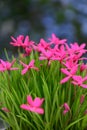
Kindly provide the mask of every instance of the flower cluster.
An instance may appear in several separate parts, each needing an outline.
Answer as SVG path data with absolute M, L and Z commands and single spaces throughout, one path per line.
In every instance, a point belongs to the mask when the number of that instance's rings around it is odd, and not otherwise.
M 53 112 L 56 113 L 53 108 L 51 114 L 49 114 L 47 105 L 45 108 L 45 104 L 46 106 L 49 101 L 49 107 L 52 107 L 51 105 L 57 109 L 61 108 L 63 112 L 62 114 L 63 118 L 66 114 L 71 116 L 70 117 L 71 119 L 72 114 L 70 113 L 74 113 L 78 114 L 80 110 L 80 106 L 83 106 L 86 99 L 86 92 L 83 90 L 86 90 L 87 86 L 87 66 L 83 61 L 87 59 L 87 58 L 82 56 L 87 53 L 86 44 L 84 43 L 83 42 L 80 46 L 77 42 L 68 44 L 66 39 L 60 39 L 54 34 L 53 33 L 50 39 L 49 37 L 47 42 L 45 40 L 41 38 L 39 42 L 40 43 L 34 43 L 36 42 L 30 40 L 29 36 L 24 37 L 23 35 L 19 35 L 17 38 L 11 37 L 12 41 L 12 42 L 9 43 L 15 47 L 22 48 L 24 53 L 23 54 L 18 63 L 19 64 L 16 68 L 16 58 L 11 61 L 13 62 L 5 61 L 1 59 L 0 60 L 0 72 L 8 71 L 12 71 L 13 72 L 17 70 L 18 72 L 22 71 L 21 72 L 20 74 L 22 78 L 21 82 L 23 82 L 23 85 L 27 86 L 26 84 L 28 83 L 32 85 L 30 88 L 26 87 L 26 92 L 24 87 L 24 90 L 23 88 L 24 93 L 22 92 L 24 95 L 23 99 L 19 105 L 17 106 L 15 111 L 19 111 L 17 110 L 19 109 L 23 111 L 26 110 L 32 112 L 45 115 L 46 114 L 47 114 L 44 118 L 49 122 L 47 115 L 51 115 L 52 116 Z M 10 103 L 7 102 L 7 100 L 6 99 L 7 104 L 7 106 L 5 106 L 3 102 L 1 110 L 5 112 L 10 113 L 12 108 L 8 107 Z M 16 98 L 14 101 L 18 101 L 19 104 L 19 98 L 17 93 L 16 95 L 17 89 L 12 89 L 11 87 L 10 92 L 12 91 Z M 74 100 L 75 101 L 76 96 L 78 96 L 77 104 L 78 108 L 79 109 L 71 111 L 73 110 L 72 103 L 75 108 Z M 55 76 L 54 74 L 52 80 L 58 78 L 60 79 L 57 81 L 51 81 L 51 83 L 50 84 L 51 77 L 49 77 L 49 73 L 50 75 L 54 71 L 56 74 Z M 83 110 L 85 114 L 87 113 L 87 109 L 85 106 Z M 37 85 L 34 88 L 34 94 L 33 91 L 33 84 Z M 57 97 L 57 94 L 60 99 L 54 99 L 54 97 Z M 49 69 L 48 70 L 44 76 L 45 70 L 45 69 Z M 11 78 L 11 84 L 14 80 L 14 78 Z M 17 83 L 20 85 L 19 79 L 17 79 Z M 29 77 L 26 73 L 29 73 L 31 76 Z M 23 100 L 27 97 L 27 104 L 26 102 L 25 104 L 26 100 Z M 46 67 L 44 70 L 44 63 L 46 63 L 45 66 Z M 8 88 L 10 87 L 10 83 L 8 83 Z M 70 93 L 69 93 L 65 90 L 70 90 Z M 29 60 L 24 60 L 25 58 L 28 59 L 29 56 Z M 59 66 L 57 70 L 57 62 Z M 30 55 L 34 55 L 38 57 L 35 57 Z M 43 78 L 46 76 L 46 77 L 45 81 Z M 21 88 L 18 90 L 20 91 L 23 89 Z M 57 73 L 59 77 L 56 77 Z M 33 80 L 30 79 L 32 79 L 32 74 L 33 76 Z M 7 93 L 9 96 L 10 98 L 10 94 Z M 52 66 L 55 65 L 53 69 Z M 79 87 L 80 89 L 82 91 L 79 91 Z M 10 77 L 10 73 L 8 73 L 9 75 Z M 38 83 L 40 83 L 39 87 Z M 54 88 L 52 88 L 53 86 L 54 84 Z M 15 85 L 17 85 L 16 82 Z M 18 67 L 21 66 L 23 67 Z M 42 67 L 42 72 L 41 70 Z M 63 96 L 60 95 L 62 94 Z M 57 113 L 59 112 L 58 110 Z

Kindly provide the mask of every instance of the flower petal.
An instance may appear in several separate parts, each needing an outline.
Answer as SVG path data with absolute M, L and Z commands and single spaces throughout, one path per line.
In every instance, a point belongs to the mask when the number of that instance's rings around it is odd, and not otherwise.
M 70 79 L 70 76 L 64 78 L 59 82 L 62 84 L 66 82 Z
M 87 80 L 87 76 L 86 75 L 83 79 L 83 82 Z
M 39 68 L 35 67 L 30 67 L 37 71 L 39 71 Z
M 78 70 L 78 65 L 74 66 L 71 70 L 71 74 L 74 74 L 72 75 L 76 74 L 77 68 Z
M 10 112 L 10 110 L 8 108 L 4 107 L 0 108 L 5 112 Z
M 64 74 L 69 75 L 71 73 L 67 71 L 68 70 L 63 68 L 61 70 Z
M 34 107 L 40 107 L 42 104 L 44 100 L 44 98 L 40 99 L 41 98 L 37 97 L 34 99 L 34 104 L 33 102 Z
M 40 114 L 44 114 L 44 109 L 42 108 L 36 108 L 26 104 L 23 104 L 19 107 L 21 108 L 25 110 L 26 110 Z
M 18 70 L 20 68 L 12 68 L 9 70 Z
M 33 61 L 30 61 L 29 66 L 31 67 L 35 66 L 34 65 L 35 60 L 31 60 Z
M 46 60 L 47 58 L 43 56 L 41 56 L 40 55 L 39 60 Z
M 38 113 L 39 114 L 44 114 L 44 109 L 42 108 L 37 108 L 37 110 L 36 108 L 34 112 Z
M 28 70 L 28 68 L 24 68 L 21 73 L 23 76 Z
M 25 110 L 30 110 L 30 109 L 29 105 L 25 104 L 23 104 L 19 107 Z
M 65 110 L 63 111 L 63 115 L 64 115 L 69 111 Z
M 78 83 L 74 81 L 70 82 L 75 85 L 78 85 Z
M 20 60 L 20 64 L 21 64 L 25 67 L 27 67 L 27 65 L 21 61 Z
M 27 101 L 29 105 L 34 106 L 33 104 L 35 104 L 32 102 L 35 102 L 31 99 L 33 98 L 29 95 L 28 97 L 27 95 Z
M 82 84 L 81 87 L 86 88 L 87 88 L 87 84 Z
M 13 66 L 14 62 L 15 64 L 16 59 L 15 59 L 11 62 L 11 66 Z

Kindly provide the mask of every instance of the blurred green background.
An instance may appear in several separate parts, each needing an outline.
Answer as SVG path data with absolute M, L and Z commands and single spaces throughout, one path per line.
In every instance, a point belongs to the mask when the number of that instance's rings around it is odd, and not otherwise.
M 77 41 L 80 45 L 83 42 L 87 42 L 87 0 L 0 0 L 0 58 L 4 58 L 3 48 L 7 48 L 9 55 L 10 55 L 15 52 L 15 50 L 9 43 L 11 40 L 10 36 L 12 36 L 16 37 L 21 34 L 26 35 L 24 36 L 29 35 L 31 40 L 35 40 L 38 43 L 40 38 L 44 38 L 45 40 L 50 37 L 51 37 L 51 34 L 54 33 L 60 38 L 66 38 L 68 39 L 68 43 Z

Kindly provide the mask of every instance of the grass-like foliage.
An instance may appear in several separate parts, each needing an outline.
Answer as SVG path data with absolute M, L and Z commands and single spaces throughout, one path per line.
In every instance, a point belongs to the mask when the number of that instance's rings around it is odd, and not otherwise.
M 29 36 L 24 37 L 23 35 L 18 36 L 17 39 L 11 37 L 13 41 L 10 44 L 17 47 L 19 51 L 21 47 L 23 51 L 19 53 L 18 57 L 15 59 L 13 55 L 11 60 L 7 56 L 7 61 L 0 59 L 0 115 L 4 121 L 10 124 L 8 130 L 87 130 L 87 65 L 82 61 L 87 59 L 82 56 L 87 52 L 85 48 L 86 44 L 84 43 L 80 45 L 76 42 L 69 45 L 68 47 L 66 39 L 60 39 L 53 34 L 52 33 L 52 37 L 48 39 L 50 41 L 46 42 L 44 39 L 40 39 L 40 41 L 37 45 L 34 41 L 30 41 Z

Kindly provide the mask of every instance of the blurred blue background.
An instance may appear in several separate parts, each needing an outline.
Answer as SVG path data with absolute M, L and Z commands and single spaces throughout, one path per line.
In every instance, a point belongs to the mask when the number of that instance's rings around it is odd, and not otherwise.
M 13 53 L 15 53 L 15 49 L 9 43 L 11 40 L 10 36 L 12 36 L 16 37 L 21 34 L 26 35 L 24 36 L 29 35 L 31 40 L 37 41 L 38 43 L 40 38 L 44 38 L 45 40 L 50 37 L 51 37 L 51 34 L 54 33 L 60 38 L 66 38 L 68 39 L 68 43 L 77 41 L 80 44 L 84 42 L 86 42 L 87 44 L 87 0 L 0 0 L 0 58 L 4 58 L 4 55 L 3 51 L 5 47 L 8 51 L 10 55 Z

